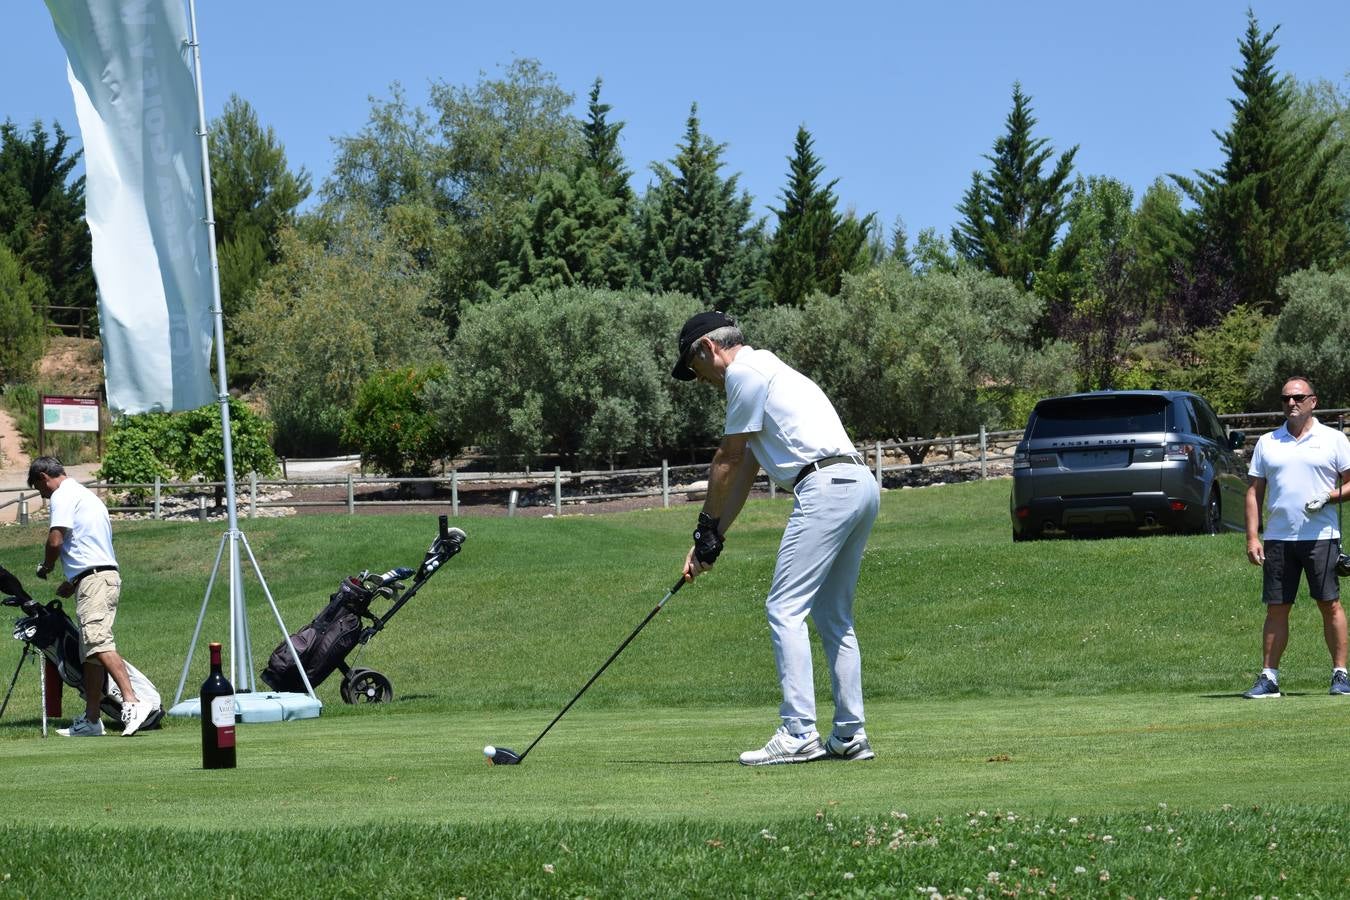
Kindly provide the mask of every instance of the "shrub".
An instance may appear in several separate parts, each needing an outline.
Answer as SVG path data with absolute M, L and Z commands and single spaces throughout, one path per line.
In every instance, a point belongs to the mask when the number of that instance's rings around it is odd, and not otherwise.
M 360 386 L 342 433 L 342 440 L 360 451 L 363 466 L 389 475 L 418 477 L 430 474 L 433 465 L 445 456 L 457 453 L 460 447 L 453 434 L 429 407 L 425 388 L 429 380 L 444 380 L 448 374 L 444 366 L 436 365 L 423 370 L 407 367 L 375 373 Z
M 113 484 L 150 484 L 155 478 L 187 480 L 199 476 L 207 481 L 222 482 L 225 474 L 223 436 L 218 405 L 212 404 L 195 410 L 173 413 L 148 413 L 122 417 L 110 430 L 98 478 Z M 270 445 L 271 424 L 239 400 L 229 399 L 231 427 L 231 446 L 236 480 L 254 471 L 262 475 L 272 475 L 278 468 L 276 456 Z M 133 488 L 127 492 L 132 503 L 142 503 L 146 496 L 146 488 Z M 217 506 L 221 501 L 224 491 L 217 489 Z
M 4 336 L 0 343 L 0 384 L 12 381 L 25 381 L 32 375 L 35 364 L 42 355 L 45 341 L 44 324 L 44 312 L 46 304 L 46 282 L 22 265 L 14 255 L 0 242 L 0 335 Z

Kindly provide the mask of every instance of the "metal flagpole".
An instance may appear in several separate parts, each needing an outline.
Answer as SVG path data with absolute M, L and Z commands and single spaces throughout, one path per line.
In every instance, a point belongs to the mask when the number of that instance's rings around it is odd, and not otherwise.
M 219 404 L 222 427 L 225 485 L 228 525 L 207 589 L 174 701 L 175 708 L 181 699 L 206 610 L 226 546 L 228 546 L 230 643 L 229 660 L 230 680 L 237 692 L 255 692 L 256 687 L 242 580 L 240 545 L 246 542 L 238 527 L 235 480 L 224 345 L 223 309 L 220 291 L 207 126 L 205 111 L 195 0 L 188 0 L 190 35 L 186 44 L 192 48 L 194 80 L 197 94 L 198 132 L 201 144 L 204 209 L 212 279 L 214 334 Z M 248 553 L 255 574 L 261 585 L 296 663 L 309 698 L 317 704 L 316 696 L 251 549 Z M 292 714 L 260 719 L 301 717 Z M 310 715 L 318 715 L 317 708 Z

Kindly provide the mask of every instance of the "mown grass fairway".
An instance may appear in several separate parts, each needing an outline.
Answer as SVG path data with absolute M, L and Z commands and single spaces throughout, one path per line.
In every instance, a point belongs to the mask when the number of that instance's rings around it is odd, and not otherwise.
M 747 769 L 734 763 L 738 752 L 764 742 L 776 724 L 777 690 L 762 603 L 788 501 L 755 501 L 732 531 L 720 569 L 681 591 L 518 768 L 487 767 L 480 751 L 487 742 L 522 750 L 670 587 L 687 545 L 689 510 L 555 519 L 460 519 L 469 542 L 364 651 L 360 660 L 390 676 L 398 699 L 385 707 L 344 707 L 334 678 L 321 685 L 322 719 L 241 727 L 238 770 L 200 771 L 197 722 L 176 720 L 137 739 L 38 739 L 37 667 L 27 667 L 0 727 L 0 764 L 11 784 L 0 829 L 0 896 L 417 896 L 960 895 L 1340 896 L 1350 892 L 1342 772 L 1350 702 L 1326 696 L 1329 668 L 1316 609 L 1302 601 L 1282 670 L 1286 699 L 1256 703 L 1239 700 L 1259 662 L 1259 573 L 1245 562 L 1239 535 L 1012 544 L 1007 533 L 1007 481 L 889 492 L 863 568 L 858 619 L 875 762 Z M 221 534 L 202 526 L 120 522 L 114 529 L 125 582 L 118 643 L 171 701 Z M 309 517 L 242 524 L 289 628 L 306 623 L 346 573 L 416 564 L 435 531 L 435 515 L 384 518 Z M 0 529 L 0 558 L 41 598 L 32 570 L 43 528 Z M 256 666 L 281 637 L 250 572 L 247 578 Z M 224 633 L 224 590 L 218 584 L 202 641 Z M 822 722 L 830 713 L 824 663 L 817 662 Z M 7 685 L 20 645 L 11 641 L 0 658 Z M 189 695 L 205 676 L 203 644 L 188 679 Z

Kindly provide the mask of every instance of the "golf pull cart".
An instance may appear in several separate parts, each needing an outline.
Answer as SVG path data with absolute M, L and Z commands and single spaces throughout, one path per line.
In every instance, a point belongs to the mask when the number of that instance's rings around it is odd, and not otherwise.
M 3 605 L 19 608 L 24 615 L 15 621 L 13 638 L 25 642 L 20 661 L 0 709 L 1 715 L 7 706 L 19 672 L 30 653 L 43 656 L 57 669 L 62 682 L 76 690 L 81 698 L 85 697 L 83 663 L 80 654 L 80 639 L 77 627 L 64 610 L 58 598 L 44 606 L 28 594 L 16 576 L 0 566 L 0 592 Z M 150 680 L 124 658 L 127 674 L 139 701 L 149 702 L 153 710 L 139 730 L 157 728 L 164 715 L 160 695 Z M 121 691 L 105 672 L 104 696 L 99 706 L 105 716 L 120 723 L 122 710 Z
M 348 704 L 389 702 L 394 696 L 391 683 L 385 675 L 371 668 L 349 665 L 345 658 L 359 647 L 363 648 L 445 563 L 460 551 L 467 535 L 460 528 L 448 528 L 447 516 L 439 516 L 439 531 L 417 569 L 399 567 L 380 574 L 365 571 L 344 579 L 325 607 L 309 624 L 290 636 L 311 685 L 316 688 L 335 670 L 342 672 L 341 697 Z M 276 691 L 305 691 L 304 685 L 287 642 L 283 641 L 272 653 L 260 677 Z M 379 616 L 370 610 L 376 599 L 391 603 L 386 611 Z M 403 584 L 410 576 L 411 585 Z

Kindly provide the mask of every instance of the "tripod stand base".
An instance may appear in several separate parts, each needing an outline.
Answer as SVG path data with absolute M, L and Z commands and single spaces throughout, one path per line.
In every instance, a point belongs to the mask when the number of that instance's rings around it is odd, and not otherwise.
M 235 698 L 236 721 L 246 723 L 259 723 L 285 721 L 320 717 L 322 702 L 304 693 L 270 692 L 236 693 Z M 183 717 L 200 718 L 200 701 L 198 697 L 179 702 L 167 711 L 169 715 Z

